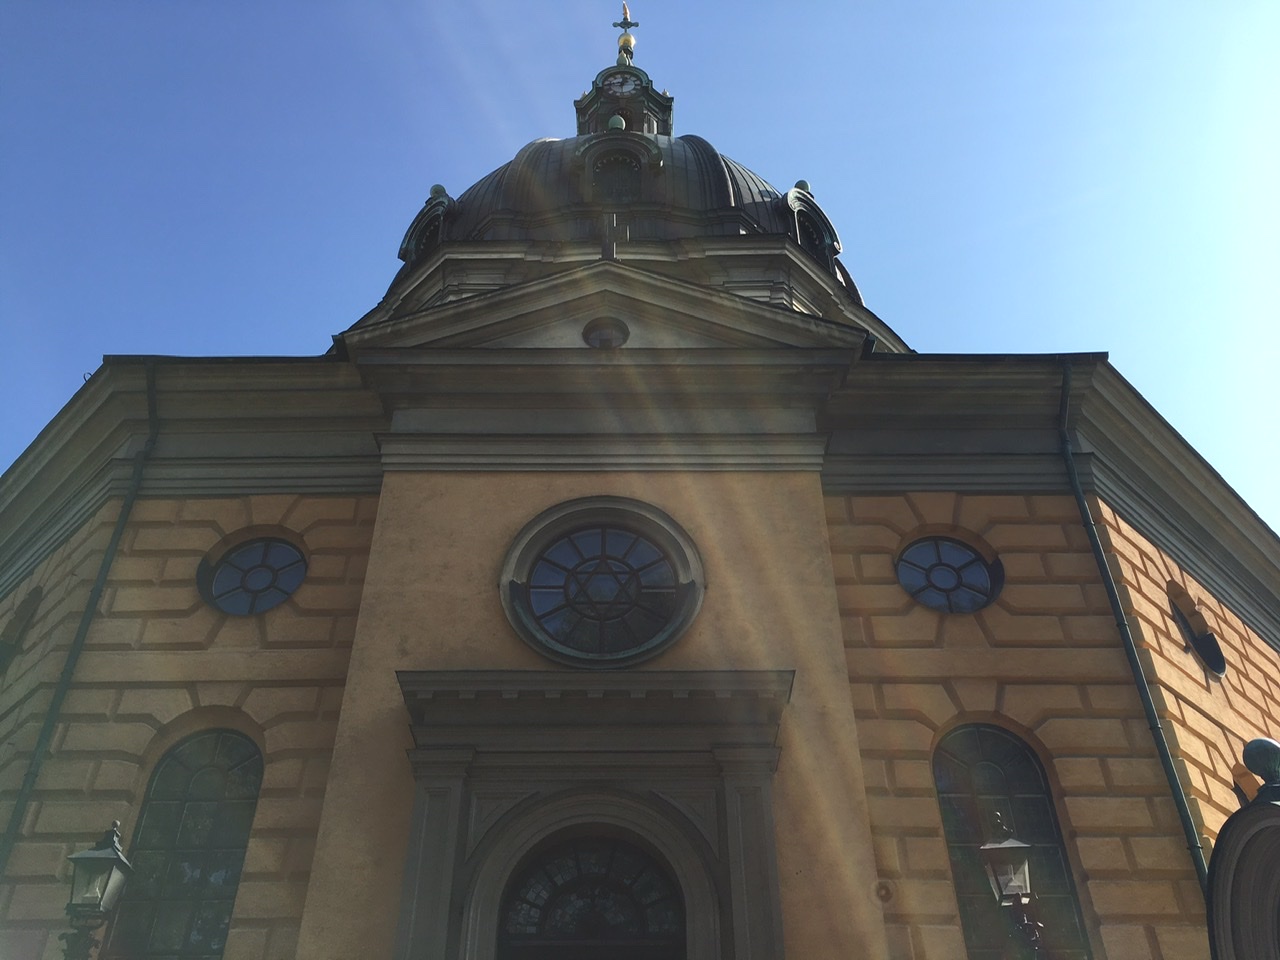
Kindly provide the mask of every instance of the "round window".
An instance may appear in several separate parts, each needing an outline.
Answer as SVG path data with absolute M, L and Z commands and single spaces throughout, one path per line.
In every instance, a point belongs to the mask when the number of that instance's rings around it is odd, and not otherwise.
M 625 344 L 629 338 L 629 329 L 623 321 L 610 317 L 602 317 L 591 320 L 584 328 L 582 335 L 584 340 L 589 346 L 599 349 L 616 349 Z
M 262 613 L 281 604 L 302 584 L 308 565 L 300 549 L 288 541 L 275 538 L 258 538 L 234 546 L 212 564 L 202 564 L 200 583 L 202 593 L 210 604 L 228 615 L 245 616 Z
M 503 605 L 511 622 L 523 638 L 545 656 L 576 666 L 614 667 L 651 657 L 675 640 L 695 617 L 703 596 L 701 565 L 690 538 L 668 517 L 646 504 L 618 498 L 595 498 L 565 503 L 539 516 L 521 532 L 508 555 L 501 584 Z
M 896 567 L 899 582 L 911 597 L 921 604 L 942 612 L 955 613 L 971 613 L 989 605 L 998 594 L 1003 582 L 1003 570 L 999 561 L 989 562 L 973 547 L 960 541 L 942 537 L 930 537 L 913 542 L 899 556 Z

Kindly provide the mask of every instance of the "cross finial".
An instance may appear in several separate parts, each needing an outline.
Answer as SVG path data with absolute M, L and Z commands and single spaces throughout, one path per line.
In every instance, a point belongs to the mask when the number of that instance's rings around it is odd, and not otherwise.
M 623 12 L 621 21 L 611 24 L 615 27 L 621 28 L 626 32 L 635 27 L 639 27 L 639 23 L 631 20 L 628 4 L 625 1 L 622 5 Z
M 619 54 L 618 59 L 618 64 L 624 66 L 628 65 L 632 62 L 634 55 L 635 38 L 630 32 L 631 28 L 638 27 L 639 23 L 631 19 L 628 5 L 624 1 L 622 21 L 613 22 L 613 26 L 623 29 L 623 33 L 618 39 Z

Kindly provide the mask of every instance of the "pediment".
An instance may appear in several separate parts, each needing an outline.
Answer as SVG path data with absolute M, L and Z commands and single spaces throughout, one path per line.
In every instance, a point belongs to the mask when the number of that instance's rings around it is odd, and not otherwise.
M 626 324 L 629 348 L 690 349 L 796 347 L 858 347 L 867 334 L 861 328 L 759 302 L 612 261 L 598 261 L 494 291 L 433 306 L 412 313 L 362 324 L 342 335 L 348 346 L 361 348 L 520 349 L 586 348 L 582 332 L 589 322 L 608 316 Z

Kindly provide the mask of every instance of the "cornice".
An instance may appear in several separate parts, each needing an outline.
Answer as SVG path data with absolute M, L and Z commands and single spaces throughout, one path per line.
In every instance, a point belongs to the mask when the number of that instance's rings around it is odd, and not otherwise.
M 843 387 L 834 394 L 819 427 L 831 432 L 823 473 L 824 491 L 837 494 L 866 494 L 920 490 L 1004 493 L 1070 491 L 1057 433 L 1063 369 L 1069 363 L 1074 371 L 1068 418 L 1082 484 L 1169 555 L 1272 645 L 1280 649 L 1280 540 L 1210 466 L 1100 354 L 1052 356 L 919 356 L 863 359 L 855 364 Z
M 1051 454 L 996 453 L 981 455 L 942 453 L 923 453 L 915 455 L 880 455 L 851 452 L 844 454 L 829 454 L 823 459 L 822 478 L 824 491 L 830 494 L 876 494 L 888 491 L 949 491 L 972 493 L 1062 492 L 1068 489 L 1064 464 L 1060 456 Z
M 472 326 L 475 318 L 502 314 L 509 303 L 513 310 L 536 312 L 544 306 L 555 308 L 583 295 L 595 277 L 609 277 L 608 288 L 625 293 L 630 285 L 641 291 L 640 302 L 688 310 L 693 317 L 732 316 L 757 310 L 773 324 L 801 323 L 824 329 L 826 338 L 848 336 L 847 327 L 857 328 L 858 341 L 869 330 L 886 351 L 908 352 L 907 346 L 892 329 L 784 237 L 734 236 L 666 241 L 632 241 L 619 244 L 618 260 L 602 260 L 597 243 L 470 243 L 450 242 L 394 284 L 382 302 L 341 336 L 352 347 L 374 339 L 385 343 L 421 330 L 423 317 L 430 316 L 432 337 L 459 335 Z
M 683 317 L 685 323 L 721 330 L 726 337 L 748 337 L 766 343 L 816 347 L 831 346 L 859 347 L 867 334 L 858 323 L 865 311 L 843 310 L 831 316 L 803 313 L 791 308 L 734 294 L 698 278 L 698 282 L 651 269 L 652 264 L 598 260 L 547 269 L 532 278 L 512 278 L 512 265 L 496 259 L 482 268 L 503 281 L 493 289 L 463 297 L 366 319 L 344 333 L 341 339 L 350 351 L 374 346 L 407 347 L 429 344 L 436 347 L 472 346 L 492 328 L 524 329 L 574 310 L 588 309 L 601 298 L 608 298 L 608 307 L 655 318 Z M 483 269 L 474 263 L 468 269 L 473 273 Z
M 552 407 L 579 399 L 593 406 L 652 404 L 657 396 L 688 399 L 729 398 L 735 403 L 763 408 L 787 398 L 821 400 L 844 378 L 853 352 L 836 349 L 739 349 L 653 350 L 529 349 L 496 348 L 479 350 L 378 349 L 353 352 L 352 359 L 370 386 L 377 390 L 391 409 L 420 404 L 466 405 L 483 396 L 491 405 L 545 403 Z
M 821 436 L 780 436 L 760 435 L 712 436 L 703 434 L 687 436 L 548 435 L 536 436 L 382 435 L 382 464 L 386 471 L 591 471 L 595 472 L 696 470 L 705 471 L 821 471 L 824 440 Z
M 142 497 L 225 496 L 269 492 L 358 493 L 378 491 L 384 470 L 822 470 L 824 489 L 833 494 L 937 490 L 977 492 L 1069 492 L 1057 434 L 1063 364 L 1073 367 L 1070 422 L 1083 484 L 1280 649 L 1280 540 L 1218 475 L 1100 355 L 1028 356 L 857 355 L 853 350 L 789 347 L 765 349 L 624 350 L 492 348 L 471 350 L 370 348 L 353 351 L 350 363 L 329 358 L 108 358 L 0 481 L 0 597 L 114 497 L 124 494 L 134 455 L 147 434 L 146 364 L 156 366 L 160 435 L 143 474 Z
M 135 456 L 148 432 L 146 365 L 156 367 L 159 434 L 143 473 L 140 497 L 229 496 L 271 492 L 364 493 L 379 490 L 383 471 L 373 434 L 387 425 L 377 398 L 363 389 L 358 376 L 348 365 L 323 358 L 234 358 L 106 357 L 102 366 L 5 474 L 0 483 L 0 597 L 12 590 L 45 558 L 111 500 L 126 494 Z
M 1221 477 L 1115 369 L 1107 365 L 1096 370 L 1076 428 L 1083 446 L 1091 454 L 1096 491 L 1103 500 L 1253 627 L 1265 641 L 1280 650 L 1280 539 Z
M 726 744 L 772 745 L 792 688 L 794 671 L 663 671 L 637 670 L 591 672 L 494 670 L 466 671 L 397 671 L 417 748 L 462 747 L 518 753 L 524 750 L 563 750 L 570 741 L 575 751 L 702 751 Z

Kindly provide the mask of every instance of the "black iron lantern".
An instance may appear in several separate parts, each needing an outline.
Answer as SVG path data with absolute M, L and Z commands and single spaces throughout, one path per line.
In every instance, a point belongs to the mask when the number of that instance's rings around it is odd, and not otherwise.
M 997 900 L 1003 903 L 1008 898 L 1031 894 L 1029 858 L 1031 846 L 1009 836 L 1002 840 L 986 843 L 979 848 L 989 883 Z
M 1032 846 L 1013 837 L 997 813 L 995 819 L 996 829 L 1004 838 L 983 844 L 979 849 L 988 880 L 1008 930 L 1008 946 L 1004 955 L 1033 960 L 1043 957 L 1042 925 L 1036 918 L 1034 912 L 1035 895 L 1032 889 L 1029 862 Z
M 120 844 L 120 822 L 116 820 L 95 847 L 69 856 L 73 868 L 72 891 L 66 910 L 74 930 L 59 937 L 65 942 L 64 954 L 67 960 L 86 960 L 98 943 L 92 932 L 102 925 L 118 902 L 133 870 L 123 854 Z

